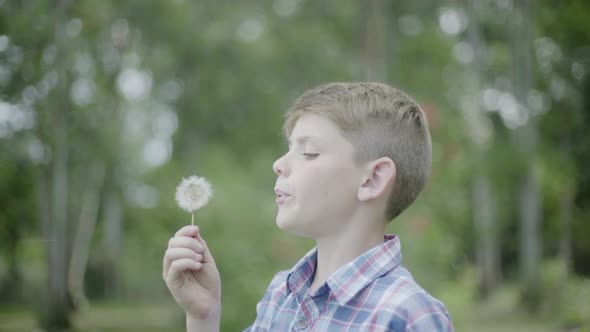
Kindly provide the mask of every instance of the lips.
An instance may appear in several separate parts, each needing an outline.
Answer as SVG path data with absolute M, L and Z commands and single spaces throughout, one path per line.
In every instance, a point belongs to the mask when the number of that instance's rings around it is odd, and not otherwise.
M 281 204 L 287 199 L 291 196 L 291 195 L 282 190 L 278 188 L 275 188 L 276 200 L 275 200 L 277 204 Z
M 275 193 L 277 196 L 278 197 L 286 197 L 291 195 L 282 190 L 277 188 L 275 188 Z

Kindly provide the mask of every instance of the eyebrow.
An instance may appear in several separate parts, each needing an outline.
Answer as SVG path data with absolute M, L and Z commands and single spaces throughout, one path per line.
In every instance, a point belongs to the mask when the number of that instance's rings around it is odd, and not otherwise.
M 316 138 L 315 136 L 307 135 L 303 136 L 297 137 L 295 141 L 301 144 L 305 143 L 307 141 L 311 140 L 315 140 Z M 287 138 L 287 142 L 290 146 L 291 143 L 290 139 Z

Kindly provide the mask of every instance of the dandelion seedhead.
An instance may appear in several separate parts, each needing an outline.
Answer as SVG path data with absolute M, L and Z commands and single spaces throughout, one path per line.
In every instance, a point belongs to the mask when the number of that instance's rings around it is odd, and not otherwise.
M 194 222 L 194 212 L 207 204 L 212 196 L 212 188 L 210 183 L 205 178 L 196 176 L 191 176 L 183 179 L 177 188 L 175 197 L 179 206 L 185 210 L 193 214 L 193 224 Z

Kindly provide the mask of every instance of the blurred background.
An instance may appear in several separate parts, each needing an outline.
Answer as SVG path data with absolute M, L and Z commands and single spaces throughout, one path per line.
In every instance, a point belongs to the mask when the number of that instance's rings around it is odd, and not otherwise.
M 190 215 L 176 206 L 173 193 L 181 178 L 194 174 L 206 177 L 213 185 L 214 199 L 195 215 L 217 261 L 223 284 L 222 331 L 241 331 L 255 320 L 255 306 L 276 271 L 289 268 L 314 245 L 311 241 L 281 232 L 275 225 L 273 161 L 288 149 L 280 131 L 284 112 L 304 90 L 329 81 L 382 81 L 401 88 L 417 99 L 429 116 L 433 145 L 433 173 L 427 188 L 411 208 L 389 225 L 389 231 L 401 235 L 404 262 L 420 284 L 447 304 L 458 331 L 590 331 L 590 177 L 585 169 L 590 163 L 590 2 L 582 0 L 344 1 L 339 0 L 209 1 L 70 1 L 0 0 L 0 331 L 183 331 L 185 315 L 169 295 L 160 271 L 168 239 L 190 220 Z

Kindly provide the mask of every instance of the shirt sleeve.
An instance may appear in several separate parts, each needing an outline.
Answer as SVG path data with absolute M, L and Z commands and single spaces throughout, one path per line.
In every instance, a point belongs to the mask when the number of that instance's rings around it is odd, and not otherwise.
M 428 295 L 423 293 L 417 293 L 405 301 L 404 305 L 407 314 L 406 329 L 407 332 L 422 332 L 426 331 L 441 332 L 454 332 L 454 329 L 450 315 L 443 303 Z

